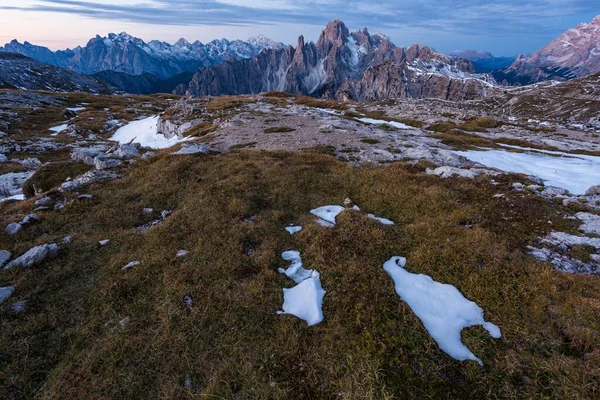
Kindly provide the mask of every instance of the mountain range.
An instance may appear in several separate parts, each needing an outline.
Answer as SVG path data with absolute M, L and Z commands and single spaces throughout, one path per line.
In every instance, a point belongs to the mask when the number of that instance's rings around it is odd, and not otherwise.
M 508 67 L 515 61 L 516 57 L 497 57 L 488 52 L 481 52 L 474 50 L 467 50 L 463 51 L 455 51 L 448 54 L 455 58 L 461 58 L 469 60 L 473 63 L 474 70 L 478 73 L 487 73 Z
M 578 77 L 582 77 L 600 71 L 600 16 L 596 16 L 590 23 L 583 23 L 565 32 L 536 52 L 527 56 L 521 55 L 506 69 L 494 72 L 494 76 L 499 83 L 526 85 L 546 80 L 554 80 L 563 81 Z
M 251 38 L 247 41 L 222 39 L 203 44 L 198 41 L 191 43 L 182 38 L 174 44 L 154 40 L 147 43 L 124 32 L 119 34 L 112 33 L 105 37 L 97 36 L 88 41 L 85 47 L 81 47 L 53 52 L 47 48 L 34 45 L 28 42 L 20 43 L 14 40 L 0 48 L 0 52 L 7 52 L 21 54 L 48 64 L 70 69 L 78 73 L 89 75 L 108 70 L 137 75 L 149 73 L 161 79 L 167 79 L 185 72 L 194 72 L 200 68 L 220 63 L 225 60 L 248 58 L 257 54 L 264 48 L 284 48 L 283 44 L 274 42 L 262 36 Z

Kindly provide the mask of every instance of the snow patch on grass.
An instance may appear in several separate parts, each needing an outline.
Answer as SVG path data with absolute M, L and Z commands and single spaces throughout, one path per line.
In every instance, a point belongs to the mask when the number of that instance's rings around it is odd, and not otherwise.
M 298 284 L 291 289 L 283 288 L 284 298 L 283 311 L 278 311 L 278 314 L 291 314 L 307 322 L 308 326 L 311 326 L 320 323 L 323 319 L 322 305 L 324 296 L 326 292 L 321 285 L 319 273 L 317 271 L 304 269 L 299 251 L 287 251 L 282 254 L 283 259 L 291 262 L 290 266 L 286 269 L 280 268 L 278 271 L 285 274 Z
M 121 144 L 126 144 L 132 141 L 139 143 L 144 147 L 147 147 L 153 149 L 164 149 L 169 148 L 179 143 L 189 140 L 189 138 L 180 139 L 176 137 L 168 139 L 163 135 L 159 134 L 157 128 L 159 117 L 157 116 L 147 118 L 132 122 L 118 129 L 110 139 L 110 140 L 119 142 Z
M 342 206 L 330 205 L 317 208 L 309 212 L 317 217 L 317 222 L 321 225 L 327 227 L 331 227 L 335 226 L 336 222 L 336 217 L 346 209 Z
M 302 230 L 302 226 L 289 226 L 285 228 L 286 231 L 292 235 L 293 235 L 298 232 Z
M 387 125 L 400 129 L 412 129 L 412 127 L 402 123 L 394 121 L 390 121 L 374 119 L 370 118 L 358 118 L 358 121 L 360 121 L 364 123 L 376 125 Z
M 405 270 L 406 259 L 402 257 L 393 257 L 383 265 L 384 270 L 391 276 L 395 284 L 395 290 L 402 300 L 406 302 L 423 323 L 426 329 L 442 350 L 458 361 L 473 360 L 483 365 L 482 361 L 473 354 L 461 341 L 461 331 L 465 328 L 477 325 L 483 326 L 493 338 L 501 338 L 501 332 L 498 326 L 484 320 L 483 311 L 477 304 L 465 298 L 454 286 L 437 282 L 427 275 L 411 273 Z

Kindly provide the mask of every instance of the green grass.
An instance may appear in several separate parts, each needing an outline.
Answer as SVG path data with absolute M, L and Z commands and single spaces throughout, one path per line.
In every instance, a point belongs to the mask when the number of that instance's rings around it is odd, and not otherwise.
M 275 127 L 271 127 L 264 129 L 264 133 L 283 133 L 292 132 L 296 130 L 296 129 L 290 127 L 284 126 L 279 126 Z
M 510 191 L 511 176 L 495 178 L 501 183 L 494 188 L 484 180 L 443 180 L 423 174 L 422 166 L 396 163 L 381 167 L 356 167 L 337 161 L 326 147 L 298 153 L 241 151 L 222 156 L 170 157 L 166 153 L 128 167 L 124 179 L 86 189 L 94 200 L 74 202 L 61 211 L 39 213 L 42 219 L 13 237 L 0 233 L 0 247 L 18 255 L 32 246 L 71 235 L 74 240 L 56 259 L 34 269 L 3 272 L 0 285 L 14 284 L 15 296 L 0 307 L 1 398 L 67 398 L 71 399 L 158 398 L 374 398 L 597 398 L 600 392 L 600 359 L 597 348 L 600 337 L 600 280 L 596 277 L 562 274 L 524 254 L 524 244 L 553 230 L 575 231 L 574 223 L 557 213 L 563 209 L 526 193 Z M 439 349 L 407 305 L 400 300 L 381 265 L 394 254 L 408 257 L 407 269 L 453 285 L 484 309 L 486 318 L 502 327 L 503 338 L 495 341 L 479 328 L 466 329 L 462 339 L 486 365 L 456 362 Z M 294 285 L 276 270 L 285 264 L 279 254 L 287 249 L 300 249 L 306 267 L 319 270 L 325 291 L 324 322 L 311 328 L 292 316 L 274 314 L 282 305 L 282 288 Z M 342 203 L 347 196 L 363 209 L 396 221 L 396 226 L 382 226 L 359 212 L 342 212 L 335 229 L 322 229 L 308 212 L 316 206 Z M 135 233 L 135 227 L 147 222 L 143 207 L 174 210 L 165 223 L 145 234 Z M 0 222 L 4 225 L 29 212 L 34 205 L 28 201 L 0 207 Z M 9 312 L 10 303 L 28 299 L 28 311 L 17 316 Z M 292 222 L 305 228 L 292 237 L 283 228 Z M 142 263 L 126 273 L 120 268 L 133 259 Z M 130 315 L 131 324 L 123 330 L 117 322 Z M 193 297 L 193 311 L 182 303 L 186 295 Z M 188 257 L 174 258 L 178 249 L 190 250 Z M 110 246 L 99 247 L 97 241 L 111 238 Z M 188 376 L 194 384 L 189 389 L 182 385 Z M 491 197 L 497 192 L 508 193 L 502 200 Z

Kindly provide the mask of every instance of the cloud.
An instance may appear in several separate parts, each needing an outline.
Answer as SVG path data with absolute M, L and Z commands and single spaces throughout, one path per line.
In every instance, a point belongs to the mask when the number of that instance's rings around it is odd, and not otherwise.
M 349 27 L 356 28 L 367 26 L 372 32 L 395 32 L 395 36 L 422 34 L 424 38 L 431 37 L 493 37 L 497 42 L 518 39 L 550 39 L 571 26 L 575 19 L 588 20 L 599 11 L 593 1 L 583 0 L 380 0 L 376 2 L 359 0 L 129 0 L 14 0 L 11 6 L 0 6 L 1 9 L 69 14 L 107 20 L 167 26 L 259 26 L 292 24 L 322 26 L 332 18 L 341 18 Z

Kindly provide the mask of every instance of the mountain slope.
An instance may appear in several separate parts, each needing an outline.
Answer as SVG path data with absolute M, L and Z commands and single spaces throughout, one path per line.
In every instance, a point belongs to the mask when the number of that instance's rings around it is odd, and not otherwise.
M 0 88 L 22 89 L 29 90 L 46 90 L 56 92 L 81 92 L 104 93 L 112 92 L 113 88 L 109 85 L 90 77 L 81 75 L 66 69 L 50 65 L 45 64 L 19 54 L 7 53 L 0 53 Z
M 515 61 L 515 57 L 497 57 L 488 52 L 480 52 L 473 50 L 468 50 L 464 51 L 457 51 L 450 53 L 450 56 L 470 60 L 473 64 L 475 72 L 480 73 L 488 73 L 496 70 L 505 68 L 511 65 Z
M 97 36 L 89 40 L 85 47 L 81 47 L 71 50 L 53 52 L 44 47 L 33 45 L 27 42 L 22 44 L 15 40 L 0 48 L 0 52 L 9 52 L 22 54 L 42 62 L 68 68 L 76 72 L 89 75 L 108 70 L 126 73 L 132 75 L 140 75 L 144 73 L 150 73 L 162 79 L 167 79 L 183 72 L 192 72 L 201 67 L 208 67 L 230 59 L 242 59 L 252 57 L 264 49 L 282 48 L 284 46 L 260 35 L 245 42 L 241 41 L 215 40 L 206 45 L 198 41 L 191 43 L 182 38 L 173 45 L 168 43 L 154 40 L 147 43 L 140 39 L 123 32 L 119 34 L 110 34 L 106 37 Z
M 591 74 L 600 71 L 600 16 L 596 16 L 590 23 L 583 23 L 572 29 L 568 30 L 538 51 L 529 56 L 519 56 L 512 65 L 504 70 L 494 73 L 494 77 L 500 82 L 511 84 L 529 84 L 545 80 L 557 80 L 562 81 Z
M 138 75 L 132 75 L 121 72 L 113 71 L 102 71 L 91 76 L 110 85 L 126 93 L 135 94 L 170 93 L 179 85 L 188 82 L 193 78 L 194 72 L 184 72 L 167 79 L 161 79 L 149 73 L 145 73 Z
M 198 71 L 187 87 L 179 86 L 177 93 L 196 96 L 230 94 L 250 94 L 274 90 L 326 98 L 344 98 L 360 100 L 368 98 L 393 97 L 422 97 L 432 93 L 444 99 L 462 99 L 480 98 L 490 85 L 478 78 L 485 78 L 473 74 L 473 67 L 470 61 L 457 59 L 435 52 L 426 46 L 414 45 L 409 48 L 397 47 L 384 35 L 370 35 L 366 28 L 351 34 L 341 20 L 330 21 L 316 43 L 305 43 L 303 36 L 299 37 L 297 46 L 263 51 L 253 58 L 225 63 Z M 465 92 L 463 89 L 449 90 L 450 81 L 456 87 L 473 87 L 477 90 L 465 89 L 469 94 L 456 98 L 451 93 Z M 433 83 L 437 90 L 422 90 L 424 85 Z

